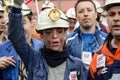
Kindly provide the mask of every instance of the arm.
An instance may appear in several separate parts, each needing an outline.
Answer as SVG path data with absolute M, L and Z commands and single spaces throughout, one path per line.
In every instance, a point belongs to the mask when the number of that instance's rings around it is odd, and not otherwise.
M 10 13 L 9 14 L 9 23 L 8 27 L 9 25 L 8 30 L 8 36 L 12 43 L 15 49 L 23 61 L 26 67 L 28 68 L 29 64 L 29 62 L 32 62 L 31 57 L 32 57 L 34 52 L 33 51 L 32 49 L 28 44 L 25 37 L 23 25 L 23 22 L 21 10 L 21 5 L 15 3 Z M 23 1 L 25 0 L 20 0 Z M 14 0 L 16 1 L 18 0 Z

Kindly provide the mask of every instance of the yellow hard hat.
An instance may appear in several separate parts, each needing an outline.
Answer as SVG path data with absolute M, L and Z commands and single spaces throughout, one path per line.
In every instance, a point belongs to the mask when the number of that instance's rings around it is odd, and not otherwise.
M 107 10 L 108 10 L 108 8 L 115 5 L 115 6 L 118 5 L 120 6 L 120 0 L 106 0 L 105 2 L 104 9 Z
M 66 15 L 68 18 L 76 18 L 75 13 L 75 8 L 71 8 L 67 10 Z
M 50 9 L 45 9 L 43 12 L 42 10 L 38 18 L 38 25 L 36 29 L 39 31 L 40 30 L 42 30 L 52 28 L 59 28 L 57 27 L 61 28 L 60 27 L 64 28 L 68 28 L 69 26 L 69 22 L 68 24 L 67 18 L 64 13 L 60 10 L 56 8 L 48 8 Z

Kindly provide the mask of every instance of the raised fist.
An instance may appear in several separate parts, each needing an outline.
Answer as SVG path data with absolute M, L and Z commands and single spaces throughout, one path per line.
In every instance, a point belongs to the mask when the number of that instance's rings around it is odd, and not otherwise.
M 24 0 L 14 0 L 14 3 L 21 5 L 24 3 Z

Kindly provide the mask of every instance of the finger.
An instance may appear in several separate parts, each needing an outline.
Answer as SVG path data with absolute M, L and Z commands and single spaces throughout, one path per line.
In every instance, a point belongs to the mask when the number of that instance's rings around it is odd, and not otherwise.
M 12 58 L 14 57 L 8 57 L 6 62 L 10 65 L 14 66 L 15 68 L 16 64 L 16 61 Z
M 8 64 L 5 62 L 1 62 L 0 65 L 0 69 L 3 69 L 8 67 Z

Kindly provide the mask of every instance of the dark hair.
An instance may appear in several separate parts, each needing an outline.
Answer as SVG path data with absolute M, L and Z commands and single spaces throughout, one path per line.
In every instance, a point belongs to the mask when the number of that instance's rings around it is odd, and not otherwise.
M 96 19 L 98 23 L 100 21 L 101 13 L 97 13 L 97 18 Z
M 94 7 L 95 11 L 97 11 L 95 4 L 92 0 L 78 0 L 75 5 L 75 13 L 76 11 L 77 5 L 81 2 L 88 1 L 92 3 Z
M 33 13 L 32 12 L 32 11 L 28 14 L 24 16 L 27 16 L 30 21 L 32 20 Z
M 43 30 L 37 30 L 36 28 L 36 32 L 39 34 L 43 34 Z M 64 28 L 65 31 L 67 31 L 67 28 Z

